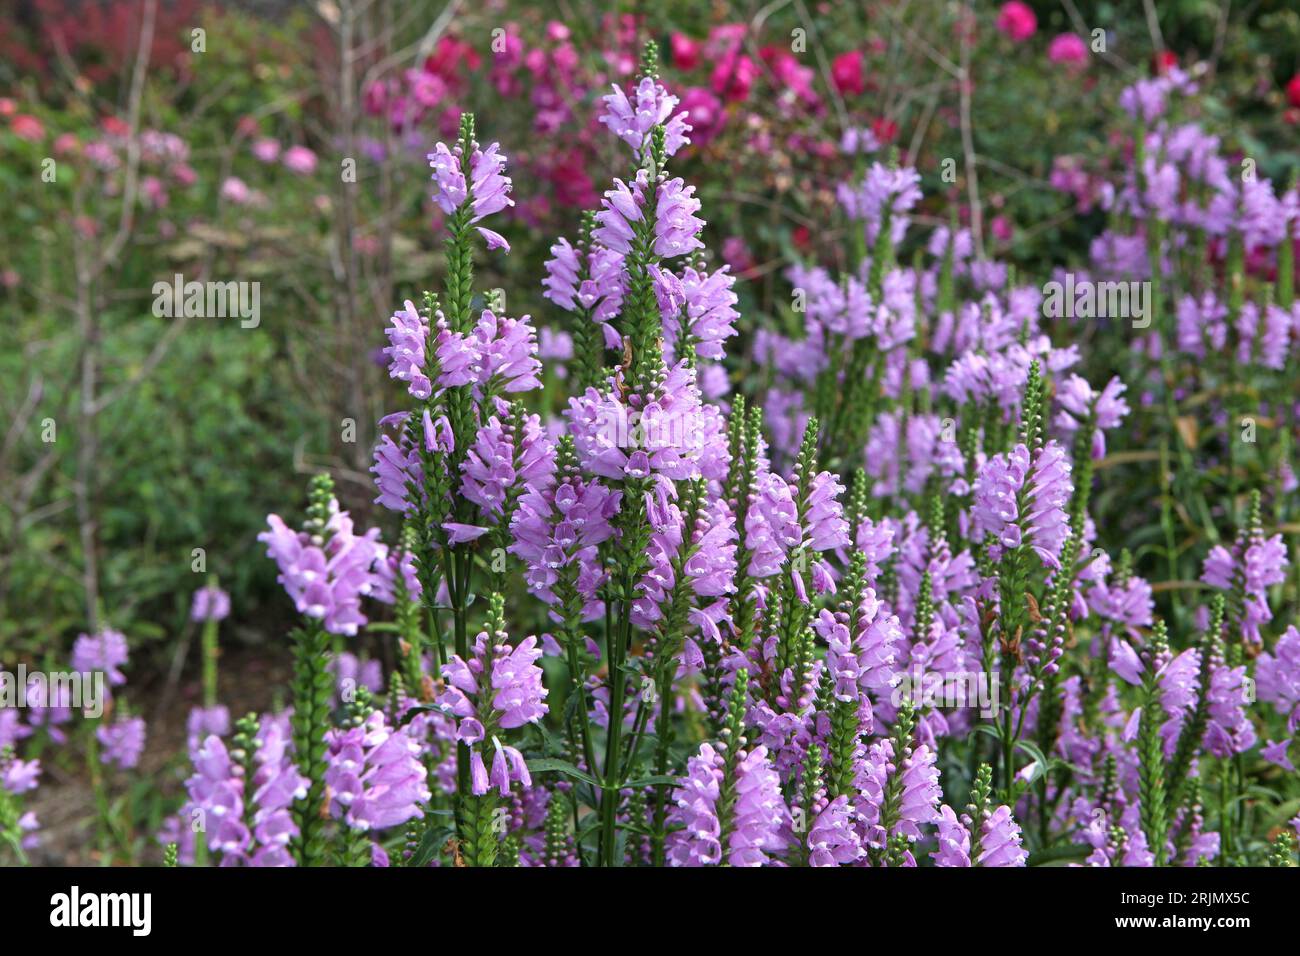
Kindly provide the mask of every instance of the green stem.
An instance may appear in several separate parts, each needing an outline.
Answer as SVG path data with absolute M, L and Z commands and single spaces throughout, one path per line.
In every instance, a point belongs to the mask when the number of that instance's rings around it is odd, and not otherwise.
M 322 809 L 325 788 L 324 781 L 326 744 L 324 736 L 330 725 L 329 714 L 333 689 L 333 678 L 328 669 L 328 636 L 320 621 L 311 618 L 296 634 L 293 686 L 294 708 L 292 730 L 299 769 L 310 781 L 307 795 L 293 805 L 293 817 L 300 833 L 294 845 L 299 866 L 319 865 L 324 844 Z

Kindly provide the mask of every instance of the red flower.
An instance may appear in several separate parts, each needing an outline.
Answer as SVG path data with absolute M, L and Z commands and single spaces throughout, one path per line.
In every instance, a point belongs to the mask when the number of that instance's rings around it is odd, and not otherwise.
M 14 134 L 20 138 L 34 142 L 42 140 L 44 136 L 44 128 L 40 120 L 33 116 L 25 114 L 19 114 L 13 117 L 11 127 Z
M 1037 24 L 1036 16 L 1031 8 L 1019 0 L 1010 0 L 1002 6 L 997 18 L 996 25 L 997 29 L 1016 43 L 1029 39 L 1036 32 Z
M 700 59 L 700 43 L 680 32 L 673 32 L 670 37 L 670 45 L 672 61 L 677 68 L 684 70 L 691 70 L 698 66 Z
M 884 117 L 880 117 L 872 121 L 871 128 L 873 134 L 880 143 L 884 145 L 891 143 L 895 140 L 898 134 L 898 126 L 896 122 L 890 119 Z
M 759 66 L 748 56 L 740 54 L 731 54 L 723 58 L 714 69 L 711 79 L 712 89 L 725 100 L 733 102 L 742 101 L 748 98 L 754 82 L 759 73 Z
M 1159 75 L 1163 75 L 1170 69 L 1177 66 L 1179 61 L 1177 55 L 1171 51 L 1166 50 L 1153 55 L 1152 68 L 1154 74 Z
M 854 50 L 839 55 L 833 60 L 831 70 L 832 81 L 837 90 L 843 95 L 858 95 L 865 91 L 863 67 L 864 56 L 860 50 Z
M 456 77 L 458 68 L 462 64 L 470 71 L 476 71 L 481 65 L 481 56 L 471 44 L 449 35 L 444 35 L 439 41 L 433 53 L 426 58 L 423 68 L 426 73 L 436 75 L 448 81 Z
M 693 129 L 691 135 L 692 143 L 697 146 L 703 146 L 714 138 L 721 130 L 725 121 L 725 115 L 722 104 L 710 90 L 704 87 L 689 87 L 682 93 L 680 105 Z
M 1300 109 L 1300 74 L 1296 74 L 1288 83 L 1286 89 L 1288 101 L 1293 108 Z
M 801 225 L 794 228 L 791 233 L 791 239 L 796 248 L 801 250 L 805 249 L 809 246 L 811 239 L 811 234 L 808 227 Z
M 1086 64 L 1089 57 L 1088 47 L 1078 35 L 1071 33 L 1063 33 L 1055 37 L 1050 43 L 1047 51 L 1049 60 L 1054 63 L 1064 64 L 1074 67 Z

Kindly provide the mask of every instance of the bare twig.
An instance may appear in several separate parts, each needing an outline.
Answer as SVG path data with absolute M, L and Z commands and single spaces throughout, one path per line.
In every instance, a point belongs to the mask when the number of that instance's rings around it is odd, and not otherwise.
M 985 257 L 983 237 L 983 219 L 978 180 L 977 158 L 974 143 L 971 110 L 972 91 L 973 85 L 970 74 L 971 42 L 970 30 L 962 29 L 960 41 L 961 68 L 959 81 L 960 87 L 960 123 L 970 210 L 971 229 L 976 257 L 981 260 Z M 966 10 L 973 23 L 974 15 L 973 3 L 967 0 Z

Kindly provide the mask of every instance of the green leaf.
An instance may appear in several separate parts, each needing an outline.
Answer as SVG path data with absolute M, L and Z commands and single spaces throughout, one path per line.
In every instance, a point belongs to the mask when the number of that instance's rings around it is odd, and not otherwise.
M 656 785 L 675 785 L 679 782 L 679 778 L 669 775 L 654 775 L 627 781 L 622 786 L 625 788 L 635 788 Z
M 1092 851 L 1091 846 L 1075 844 L 1052 847 L 1037 850 L 1030 854 L 1026 862 L 1026 866 L 1040 866 L 1060 861 L 1077 860 L 1085 859 Z
M 554 771 L 587 783 L 595 787 L 602 787 L 601 783 L 594 777 L 567 761 L 555 758 L 535 758 L 526 762 L 530 772 L 541 772 Z
M 421 713 L 440 711 L 440 708 L 432 704 L 417 704 L 409 707 L 397 722 L 398 727 L 404 726 L 408 723 L 417 715 Z
M 429 827 L 424 830 L 419 843 L 406 865 L 410 867 L 424 867 L 432 860 L 434 856 L 453 834 L 453 828 L 448 826 L 434 828 Z
M 1034 762 L 1034 771 L 1028 781 L 1021 781 L 1027 786 L 1032 785 L 1053 767 L 1053 761 L 1048 760 L 1036 744 L 1028 740 L 1016 740 L 1015 747 L 1028 753 Z
M 1000 734 L 997 729 L 993 725 L 981 723 L 974 726 L 973 730 L 977 733 L 982 733 L 1001 743 L 1002 739 Z

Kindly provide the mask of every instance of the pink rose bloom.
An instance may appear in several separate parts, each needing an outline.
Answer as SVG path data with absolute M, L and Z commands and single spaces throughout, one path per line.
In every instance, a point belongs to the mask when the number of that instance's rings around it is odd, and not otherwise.
M 714 69 L 711 79 L 712 89 L 727 101 L 735 102 L 747 100 L 753 85 L 759 74 L 759 66 L 749 57 L 742 54 L 731 54 L 723 58 Z
M 706 87 L 689 87 L 682 95 L 680 107 L 687 116 L 692 127 L 691 140 L 694 145 L 702 146 L 716 137 L 724 125 L 725 117 L 721 101 Z
M 167 205 L 168 198 L 164 183 L 156 176 L 146 176 L 141 181 L 141 191 L 147 205 L 156 209 L 161 209 Z
M 244 205 L 248 203 L 251 197 L 251 191 L 245 182 L 237 177 L 229 177 L 223 182 L 220 192 L 221 198 L 237 205 Z
M 747 31 L 743 23 L 720 24 L 711 29 L 703 54 L 706 60 L 712 61 L 736 52 L 740 49 Z
M 724 240 L 721 247 L 721 255 L 725 263 L 731 267 L 733 273 L 737 274 L 745 272 L 754 266 L 754 260 L 748 246 L 743 238 L 737 235 L 733 235 Z
M 251 150 L 255 158 L 264 163 L 271 163 L 277 160 L 280 154 L 280 145 L 276 140 L 264 137 L 254 141 Z
M 794 92 L 798 98 L 807 103 L 815 103 L 818 98 L 812 86 L 814 75 L 813 68 L 804 66 L 796 57 L 787 51 L 775 46 L 769 46 L 760 50 L 760 56 L 773 74 L 773 86 L 779 90 L 788 89 Z
M 1074 33 L 1065 33 L 1057 36 L 1050 43 L 1048 49 L 1048 57 L 1051 62 L 1075 66 L 1086 64 L 1089 56 L 1089 52 L 1084 40 Z
M 1028 39 L 1036 32 L 1037 25 L 1036 16 L 1031 8 L 1019 0 L 1010 0 L 1002 6 L 996 21 L 997 29 L 1012 40 L 1018 43 Z
M 390 91 L 383 81 L 376 80 L 367 87 L 363 95 L 364 106 L 368 115 L 375 116 L 382 115 L 387 105 Z
M 843 95 L 858 95 L 865 91 L 863 64 L 864 57 L 862 51 L 854 50 L 839 55 L 833 60 L 831 68 L 832 81 L 837 90 Z
M 16 111 L 16 102 L 11 98 L 0 98 L 0 116 L 12 116 Z
M 631 54 L 626 52 L 614 52 L 614 53 L 605 54 L 612 70 L 619 76 L 626 76 L 632 74 L 635 70 L 637 66 L 636 58 Z
M 670 38 L 670 45 L 673 64 L 678 68 L 684 70 L 691 70 L 699 65 L 701 49 L 699 42 L 679 32 L 673 32 Z
M 76 153 L 80 148 L 80 142 L 77 136 L 72 133 L 66 133 L 58 135 L 54 142 L 54 152 L 59 155 L 63 155 Z
M 318 161 L 315 153 L 304 146 L 293 146 L 283 153 L 283 162 L 286 167 L 293 172 L 304 175 L 309 175 L 315 171 Z
M 174 165 L 170 168 L 170 172 L 174 179 L 181 185 L 187 187 L 193 185 L 197 180 L 197 174 L 192 167 L 184 163 Z
M 34 142 L 42 140 L 44 136 L 44 126 L 36 117 L 25 114 L 20 114 L 13 117 L 11 128 L 14 134 L 20 138 Z

